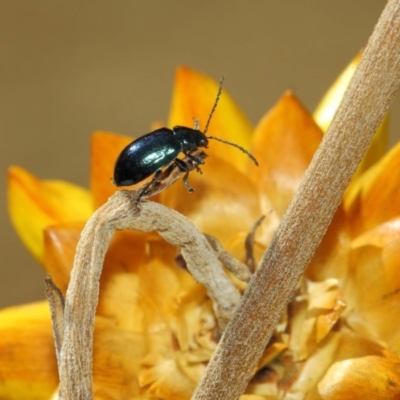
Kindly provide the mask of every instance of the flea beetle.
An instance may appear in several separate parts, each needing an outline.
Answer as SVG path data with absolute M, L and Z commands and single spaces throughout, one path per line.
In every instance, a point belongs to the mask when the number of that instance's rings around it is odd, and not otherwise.
M 138 202 L 145 193 L 148 188 L 161 174 L 161 168 L 166 167 L 173 164 L 179 168 L 182 172 L 186 172 L 183 178 L 183 182 L 189 191 L 193 191 L 187 181 L 189 169 L 185 162 L 177 157 L 182 152 L 186 157 L 192 161 L 196 169 L 201 172 L 198 164 L 204 164 L 204 161 L 193 153 L 199 148 L 208 148 L 208 139 L 214 139 L 235 147 L 245 153 L 258 165 L 257 161 L 247 150 L 236 144 L 219 138 L 206 135 L 211 119 L 220 98 L 224 78 L 222 77 L 220 81 L 218 92 L 203 133 L 198 128 L 198 121 L 196 121 L 194 129 L 182 126 L 176 126 L 171 129 L 167 128 L 161 128 L 140 137 L 132 142 L 124 148 L 117 159 L 114 170 L 114 182 L 116 186 L 129 186 L 140 182 L 154 173 L 153 180 L 142 191 L 138 198 Z

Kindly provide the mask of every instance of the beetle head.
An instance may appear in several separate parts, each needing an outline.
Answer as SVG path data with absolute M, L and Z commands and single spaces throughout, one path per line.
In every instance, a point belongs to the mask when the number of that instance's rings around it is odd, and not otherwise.
M 208 140 L 206 136 L 202 132 L 197 129 L 194 129 L 182 126 L 175 126 L 172 130 L 176 138 L 179 142 L 183 151 L 190 151 L 195 149 L 199 147 L 208 147 Z

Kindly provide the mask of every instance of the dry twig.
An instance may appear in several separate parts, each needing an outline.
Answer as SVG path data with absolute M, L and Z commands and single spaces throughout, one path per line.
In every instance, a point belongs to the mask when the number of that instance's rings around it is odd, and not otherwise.
M 216 238 L 210 235 L 204 235 L 208 241 L 215 252 L 218 258 L 233 275 L 238 279 L 244 282 L 249 282 L 251 276 L 251 272 L 247 265 L 238 260 L 225 250 Z
M 136 203 L 137 191 L 120 191 L 113 195 L 106 204 L 96 211 L 83 230 L 77 252 L 65 301 L 63 341 L 59 359 L 60 393 L 59 398 L 65 400 L 92 399 L 92 353 L 94 321 L 99 292 L 99 282 L 105 255 L 115 230 L 126 229 L 133 229 L 145 232 L 156 231 L 168 242 L 180 248 L 188 268 L 195 280 L 203 284 L 212 300 L 220 328 L 222 331 L 233 314 L 241 295 L 220 266 L 216 255 L 206 238 L 188 219 L 172 210 L 153 202 Z
M 253 370 L 261 356 L 278 322 L 279 318 L 292 295 L 298 281 L 326 230 L 350 180 L 369 145 L 374 133 L 384 116 L 399 85 L 400 77 L 400 0 L 389 0 L 368 43 L 358 68 L 346 92 L 342 102 L 320 147 L 316 153 L 295 196 L 286 213 L 262 261 L 261 266 L 253 276 L 246 290 L 239 308 L 230 322 L 209 364 L 205 374 L 193 397 L 196 400 L 224 399 L 229 400 L 238 399 L 245 389 L 251 377 Z

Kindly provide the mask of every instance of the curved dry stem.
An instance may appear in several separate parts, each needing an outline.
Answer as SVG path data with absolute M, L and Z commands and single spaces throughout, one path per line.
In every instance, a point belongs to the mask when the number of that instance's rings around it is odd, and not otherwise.
M 348 184 L 368 146 L 399 85 L 400 75 L 400 0 L 389 0 L 385 9 L 370 39 L 358 68 L 346 92 L 343 100 L 321 145 L 316 154 L 263 259 L 260 267 L 251 280 L 236 313 L 230 322 L 209 364 L 205 374 L 193 398 L 197 400 L 223 399 L 230 400 L 238 399 L 245 389 L 251 377 L 252 372 L 272 335 L 280 316 L 292 295 L 299 278 L 306 267 L 326 230 Z
M 249 282 L 251 276 L 251 272 L 247 265 L 243 263 L 239 260 L 234 257 L 224 249 L 217 239 L 211 235 L 205 234 L 206 238 L 215 252 L 218 258 L 233 275 L 238 279 L 244 282 Z
M 60 399 L 92 399 L 92 352 L 94 320 L 99 294 L 99 282 L 105 255 L 115 230 L 133 229 L 145 232 L 156 231 L 168 242 L 180 248 L 188 269 L 195 280 L 203 284 L 213 302 L 220 329 L 223 330 L 230 319 L 240 299 L 240 294 L 221 267 L 215 253 L 205 236 L 186 218 L 180 214 L 159 204 L 151 202 L 136 204 L 137 192 L 129 191 L 120 191 L 111 197 L 90 219 L 82 232 L 65 300 L 63 342 L 59 358 Z

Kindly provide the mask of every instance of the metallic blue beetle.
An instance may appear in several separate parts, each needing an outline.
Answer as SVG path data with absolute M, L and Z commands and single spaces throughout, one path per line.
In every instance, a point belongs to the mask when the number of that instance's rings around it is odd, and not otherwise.
M 185 186 L 191 191 L 193 190 L 187 182 L 188 174 L 191 169 L 184 160 L 179 159 L 178 155 L 182 153 L 191 160 L 194 167 L 199 171 L 198 164 L 204 164 L 204 160 L 192 153 L 202 147 L 207 148 L 208 144 L 208 139 L 214 139 L 235 147 L 245 153 L 258 165 L 257 160 L 246 150 L 237 144 L 229 142 L 219 138 L 205 135 L 208 129 L 211 119 L 219 100 L 222 90 L 223 76 L 220 82 L 218 93 L 205 128 L 204 133 L 197 129 L 197 121 L 194 129 L 182 126 L 175 126 L 172 130 L 168 128 L 161 128 L 136 139 L 124 148 L 117 159 L 114 170 L 114 182 L 116 186 L 129 186 L 134 184 L 140 182 L 154 173 L 153 180 L 148 184 L 145 187 L 139 195 L 137 202 L 143 196 L 148 188 L 157 178 L 161 173 L 161 168 L 174 164 L 182 171 L 186 172 L 183 179 Z
M 139 182 L 173 162 L 183 171 L 187 170 L 186 164 L 177 157 L 181 152 L 198 164 L 205 163 L 199 158 L 189 153 L 200 147 L 207 147 L 208 143 L 208 139 L 203 133 L 198 130 L 176 125 L 172 130 L 167 128 L 163 128 L 156 130 L 141 137 L 129 144 L 121 153 L 116 161 L 114 173 L 114 181 L 117 186 L 128 186 Z

